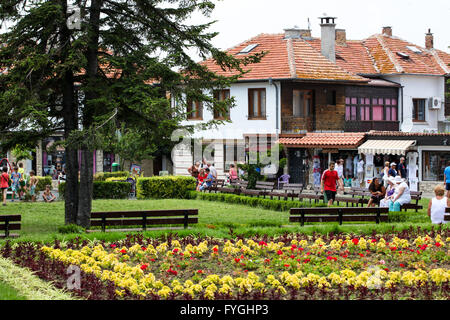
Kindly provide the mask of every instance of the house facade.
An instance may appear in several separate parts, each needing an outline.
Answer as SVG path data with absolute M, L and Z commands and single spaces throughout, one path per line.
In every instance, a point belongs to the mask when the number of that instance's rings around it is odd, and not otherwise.
M 397 161 L 400 156 L 415 148 L 419 155 L 409 160 L 415 161 L 416 178 L 421 182 L 424 178 L 422 167 L 423 151 L 450 152 L 446 145 L 425 144 L 430 140 L 420 138 L 420 144 L 411 145 L 399 152 L 396 148 L 389 150 L 389 145 L 395 145 L 402 133 L 435 134 L 446 137 L 448 130 L 445 117 L 450 115 L 450 104 L 444 93 L 450 89 L 446 84 L 449 74 L 450 54 L 434 49 L 430 30 L 425 36 L 425 48 L 392 36 L 392 28 L 386 26 L 381 33 L 362 40 L 347 40 L 345 30 L 336 29 L 335 17 L 321 17 L 321 38 L 312 37 L 310 30 L 291 28 L 280 34 L 261 34 L 232 48 L 227 52 L 238 57 L 261 51 L 268 52 L 260 63 L 248 66 L 249 72 L 222 94 L 235 97 L 236 106 L 229 111 L 230 122 L 213 130 L 197 131 L 194 138 L 204 138 L 203 143 L 213 143 L 215 151 L 211 160 L 218 170 L 219 176 L 223 177 L 230 162 L 236 162 L 236 158 L 227 159 L 228 142 L 240 144 L 248 152 L 249 137 L 256 135 L 274 137 L 285 146 L 288 165 L 285 170 L 291 177 L 291 182 L 313 185 L 318 181 L 313 177 L 326 168 L 330 160 L 344 159 L 349 177 L 356 177 L 355 164 L 362 159 L 366 162 L 365 183 L 378 173 L 381 161 Z M 383 137 L 388 147 L 383 153 L 367 153 L 367 149 L 358 149 L 362 144 L 377 137 L 369 132 L 387 132 L 393 134 Z M 187 169 L 196 159 L 191 151 L 179 157 L 173 157 L 175 174 L 188 175 Z M 204 111 L 201 117 L 186 120 L 185 124 L 193 124 L 211 119 L 215 116 Z M 231 75 L 217 67 L 210 59 L 203 62 L 211 70 L 224 75 Z

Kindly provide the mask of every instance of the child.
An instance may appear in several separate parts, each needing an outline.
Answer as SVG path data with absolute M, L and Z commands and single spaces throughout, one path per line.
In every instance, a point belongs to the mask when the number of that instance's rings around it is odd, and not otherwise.
M 434 188 L 435 197 L 429 201 L 428 211 L 428 215 L 431 219 L 432 224 L 436 224 L 447 223 L 447 221 L 444 221 L 445 209 L 448 206 L 450 206 L 450 198 L 445 197 L 445 188 L 441 185 L 439 185 Z
M 13 171 L 11 174 L 11 181 L 12 181 L 11 185 L 12 195 L 11 202 L 13 202 L 16 194 L 17 192 L 17 195 L 20 199 L 20 193 L 19 195 L 20 189 L 20 185 L 21 175 L 18 171 L 18 167 L 16 165 L 13 169 Z
M 30 179 L 29 183 L 30 193 L 32 200 L 32 202 L 35 202 L 36 200 L 35 190 L 38 183 L 38 179 L 36 178 L 34 170 L 31 170 L 30 173 Z
M 204 181 L 207 177 L 207 175 L 205 169 L 201 168 L 203 169 L 200 169 L 199 173 L 197 179 L 198 177 L 197 191 L 199 191 L 201 186 L 203 185 Z
M 6 206 L 6 204 L 7 190 L 9 186 L 9 178 L 7 166 L 5 166 L 2 171 L 3 171 L 1 175 L 0 182 L 0 187 L 2 192 L 3 200 L 3 206 Z
M 48 185 L 47 184 L 46 189 L 43 194 L 43 198 L 45 202 L 53 202 L 56 198 L 56 196 L 52 193 L 50 189 L 51 187 L 52 186 Z
M 20 188 L 19 197 L 21 199 L 23 199 L 24 193 L 26 193 L 26 182 L 25 171 L 23 167 L 23 163 L 21 162 L 17 165 L 19 166 L 18 171 L 18 172 L 21 176 L 19 183 Z

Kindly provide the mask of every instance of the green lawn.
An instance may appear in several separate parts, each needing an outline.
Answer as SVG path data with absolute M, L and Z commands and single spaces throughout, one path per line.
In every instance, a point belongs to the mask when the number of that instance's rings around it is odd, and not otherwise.
M 27 300 L 19 294 L 18 291 L 1 281 L 0 282 L 0 300 Z
M 425 208 L 417 213 L 411 209 L 407 212 L 389 214 L 395 219 L 393 223 L 382 223 L 378 225 L 371 223 L 364 224 L 358 223 L 344 223 L 341 227 L 337 223 L 311 224 L 301 227 L 297 224 L 289 224 L 289 212 L 282 212 L 221 202 L 198 200 L 187 200 L 165 199 L 163 200 L 93 200 L 93 211 L 147 210 L 158 209 L 181 209 L 194 208 L 199 209 L 199 224 L 191 227 L 187 230 L 175 230 L 179 235 L 196 234 L 218 237 L 229 237 L 231 228 L 235 234 L 247 235 L 262 234 L 275 235 L 287 232 L 304 232 L 308 233 L 317 232 L 323 233 L 334 232 L 341 232 L 370 233 L 374 229 L 381 231 L 387 231 L 393 228 L 402 229 L 419 226 L 428 229 L 432 226 L 426 213 L 428 199 L 424 199 L 420 202 Z M 22 228 L 18 240 L 23 241 L 27 240 L 36 241 L 51 241 L 56 238 L 62 240 L 81 235 L 79 234 L 62 234 L 58 232 L 58 228 L 64 225 L 64 202 L 59 201 L 54 203 L 10 203 L 5 207 L 1 207 L 0 214 L 22 214 Z M 115 232 L 111 233 L 96 232 L 91 234 L 81 234 L 86 238 L 112 240 L 123 237 L 126 233 Z M 147 231 L 146 235 L 155 236 L 171 232 L 167 231 Z

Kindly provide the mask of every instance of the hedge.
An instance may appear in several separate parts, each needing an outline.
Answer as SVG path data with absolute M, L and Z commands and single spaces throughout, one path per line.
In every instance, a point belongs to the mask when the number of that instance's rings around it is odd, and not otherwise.
M 266 209 L 277 211 L 287 211 L 291 208 L 296 208 L 308 206 L 309 207 L 323 207 L 327 204 L 319 203 L 310 203 L 294 200 L 281 200 L 244 196 L 232 194 L 218 193 L 209 193 L 199 192 L 193 191 L 195 192 L 191 192 L 191 198 L 196 198 L 201 200 L 216 201 L 226 202 L 229 203 L 246 205 L 254 207 L 260 207 Z
M 37 192 L 42 191 L 44 191 L 47 185 L 52 185 L 52 177 L 50 176 L 36 176 L 37 180 L 38 178 L 38 183 L 37 183 L 35 191 Z
M 129 176 L 129 172 L 125 171 L 118 171 L 116 172 L 99 172 L 94 175 L 94 181 L 104 181 L 109 178 L 118 178 L 127 177 Z
M 138 199 L 165 199 L 169 198 L 182 199 L 187 199 L 191 198 L 191 191 L 196 190 L 196 179 L 192 177 L 178 176 L 153 176 L 155 177 L 142 178 L 138 178 L 136 190 Z
M 124 199 L 128 198 L 129 193 L 131 189 L 131 184 L 127 182 L 115 182 L 97 181 L 93 181 L 93 199 Z M 61 198 L 63 198 L 65 194 L 65 182 L 61 182 L 58 187 L 58 190 Z

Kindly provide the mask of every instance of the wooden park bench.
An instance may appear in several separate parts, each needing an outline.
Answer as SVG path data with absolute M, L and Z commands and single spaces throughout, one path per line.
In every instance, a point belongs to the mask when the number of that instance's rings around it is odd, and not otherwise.
M 324 198 L 324 195 L 322 194 L 317 194 L 305 193 L 301 193 L 300 195 L 299 193 L 298 199 L 301 201 L 303 201 L 303 199 L 309 199 L 309 201 L 311 204 L 313 199 L 315 203 L 318 203 L 321 199 L 323 202 Z
M 282 188 L 278 190 L 272 190 L 274 191 L 268 193 L 267 195 L 271 197 L 271 200 L 274 197 L 278 197 L 278 199 L 284 198 L 284 200 L 287 200 L 287 198 L 291 198 L 293 200 L 299 196 L 302 192 L 303 188 L 303 184 L 286 183 L 284 184 L 283 184 Z
M 255 187 L 255 189 L 246 189 L 248 188 L 241 189 L 241 194 L 245 195 L 256 196 L 266 196 L 268 193 L 273 191 L 275 184 L 275 182 L 257 181 Z
M 14 234 L 10 233 L 10 230 L 20 230 L 21 228 L 21 215 L 0 215 L 0 230 L 3 230 L 3 234 L 0 234 L 0 238 L 16 237 L 20 236 L 18 234 Z
M 363 207 L 355 207 L 337 208 L 334 207 L 330 208 L 291 208 L 289 222 L 299 222 L 302 227 L 305 222 L 321 222 L 338 221 L 341 226 L 343 221 L 375 221 L 377 224 L 382 221 L 388 221 L 388 208 L 370 207 L 371 208 Z
M 361 204 L 361 208 L 364 204 L 361 200 L 363 199 L 353 197 L 349 197 L 341 196 L 336 195 L 335 199 L 335 203 L 339 206 L 340 202 L 345 202 L 347 207 L 348 207 L 350 203 L 352 207 L 356 206 L 357 208 L 359 204 Z
M 450 221 L 450 207 L 446 207 L 444 217 L 444 221 Z
M 91 226 L 100 226 L 102 232 L 105 232 L 107 226 L 140 226 L 143 231 L 147 230 L 147 227 L 153 225 L 183 225 L 185 230 L 189 224 L 194 224 L 198 223 L 198 209 L 172 209 L 170 210 L 158 210 L 136 211 L 94 212 L 91 213 Z M 131 231 L 138 230 L 140 229 L 109 229 L 109 231 Z M 97 230 L 88 230 L 89 233 Z
M 407 211 L 409 209 L 413 209 L 417 212 L 422 209 L 423 209 L 423 206 L 418 204 L 418 203 L 421 198 L 422 192 L 416 191 L 410 191 L 411 197 L 411 203 L 406 204 L 402 205 L 400 211 L 405 210 L 403 211 Z

